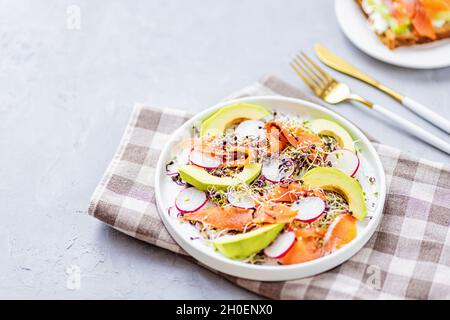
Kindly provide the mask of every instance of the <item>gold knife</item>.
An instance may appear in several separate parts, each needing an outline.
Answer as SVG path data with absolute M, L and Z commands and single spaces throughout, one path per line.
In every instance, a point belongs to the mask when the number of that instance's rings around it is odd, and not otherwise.
M 441 116 L 422 104 L 408 97 L 401 94 L 393 89 L 386 86 L 360 70 L 353 66 L 342 58 L 333 53 L 319 44 L 315 44 L 314 47 L 316 53 L 321 61 L 325 64 L 338 71 L 353 77 L 366 83 L 389 95 L 414 112 L 449 134 L 450 134 L 450 121 Z

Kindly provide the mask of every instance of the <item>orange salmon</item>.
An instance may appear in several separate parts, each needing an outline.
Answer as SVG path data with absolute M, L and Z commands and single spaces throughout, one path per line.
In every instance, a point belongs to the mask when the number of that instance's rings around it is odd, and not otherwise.
M 223 207 L 213 207 L 197 211 L 192 213 L 188 213 L 184 214 L 181 218 L 188 221 L 197 221 L 205 223 L 214 228 L 220 230 L 228 229 L 237 230 L 242 230 L 252 222 L 253 218 L 253 214 L 254 210 L 250 209 L 244 209 L 231 206 L 221 208 Z
M 296 182 L 290 183 L 281 183 L 269 192 L 265 197 L 266 200 L 271 201 L 276 203 L 281 202 L 286 202 L 291 203 L 297 201 L 299 198 L 307 196 L 315 196 L 325 200 L 324 192 L 318 189 L 312 190 L 308 190 L 308 188 Z
M 297 211 L 292 210 L 287 206 L 280 204 L 273 205 L 269 204 L 264 204 L 257 208 L 256 216 L 253 222 L 257 224 L 264 224 L 285 223 L 289 223 L 297 216 Z
M 302 263 L 316 259 L 322 256 L 322 251 L 318 243 L 317 238 L 321 234 L 314 228 L 304 228 L 296 230 L 297 239 L 296 237 L 296 242 L 292 248 L 288 252 L 285 256 L 280 259 L 281 263 L 286 265 Z
M 332 252 L 348 243 L 356 237 L 357 233 L 356 223 L 356 219 L 352 215 L 348 214 L 341 214 L 335 218 L 329 227 L 324 237 L 324 244 L 323 249 L 325 254 Z
M 287 144 L 287 140 L 286 139 L 281 133 L 281 129 L 278 123 L 274 121 L 270 121 L 265 124 L 265 127 L 267 135 L 269 146 L 270 155 L 271 154 L 277 154 L 279 153 L 286 148 Z

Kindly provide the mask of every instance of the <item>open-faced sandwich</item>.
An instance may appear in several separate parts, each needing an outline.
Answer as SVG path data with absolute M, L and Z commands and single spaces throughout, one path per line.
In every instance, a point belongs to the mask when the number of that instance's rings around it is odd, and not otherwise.
M 356 0 L 368 20 L 369 24 L 382 42 L 390 49 L 394 49 L 398 47 L 426 43 L 450 37 L 450 0 Z
M 174 205 L 168 209 L 168 214 L 194 230 L 192 241 L 205 241 L 228 258 L 259 264 L 296 264 L 319 258 L 341 248 L 356 237 L 358 221 L 366 220 L 366 197 L 356 175 L 362 170 L 353 139 L 343 127 L 326 119 L 305 119 L 298 116 L 278 114 L 258 105 L 239 103 L 221 108 L 193 129 L 192 135 L 180 141 L 173 158 L 166 166 L 166 173 L 173 182 L 181 186 L 178 194 L 174 194 Z

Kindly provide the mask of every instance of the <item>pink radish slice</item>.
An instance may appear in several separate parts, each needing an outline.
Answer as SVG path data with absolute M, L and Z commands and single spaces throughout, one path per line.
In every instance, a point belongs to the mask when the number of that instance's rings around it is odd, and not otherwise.
M 235 133 L 238 138 L 251 137 L 260 138 L 264 138 L 265 136 L 264 128 L 264 124 L 262 121 L 256 120 L 245 120 L 239 124 L 235 130 Z
M 295 219 L 300 221 L 309 223 L 314 221 L 319 218 L 324 211 L 326 206 L 324 201 L 318 197 L 306 197 L 293 204 L 291 208 L 293 210 L 297 210 L 297 215 Z
M 262 171 L 262 175 L 268 180 L 273 183 L 275 183 L 279 182 L 283 179 L 291 177 L 294 173 L 295 167 L 293 164 L 287 168 L 287 170 L 280 169 L 280 167 L 281 161 L 278 159 L 274 159 L 270 161 L 263 163 Z
M 213 157 L 205 154 L 199 151 L 192 151 L 189 157 L 191 163 L 197 166 L 207 169 L 214 169 L 220 166 L 221 162 L 219 158 Z
M 169 175 L 174 175 L 179 173 L 178 170 L 179 166 L 184 165 L 189 163 L 189 159 L 190 151 L 189 149 L 183 149 L 173 160 L 171 164 L 166 165 L 166 174 Z
M 252 197 L 245 193 L 246 192 L 242 192 L 236 191 L 238 192 L 233 192 L 228 195 L 228 202 L 233 206 L 238 207 L 243 209 L 247 209 L 255 207 L 255 202 Z
M 276 259 L 281 258 L 291 249 L 294 244 L 296 240 L 296 235 L 294 232 L 290 231 L 288 232 L 282 233 L 277 237 L 273 243 L 264 249 L 264 252 L 266 256 Z
M 189 187 L 181 191 L 178 195 L 175 200 L 175 205 L 178 210 L 184 213 L 194 212 L 202 208 L 207 202 L 207 198 L 205 193 L 193 187 Z
M 332 152 L 327 156 L 327 161 L 331 162 L 332 167 L 338 168 L 345 173 L 352 177 L 356 174 L 360 165 L 360 161 L 358 157 L 355 153 L 350 150 L 346 149 L 340 149 Z

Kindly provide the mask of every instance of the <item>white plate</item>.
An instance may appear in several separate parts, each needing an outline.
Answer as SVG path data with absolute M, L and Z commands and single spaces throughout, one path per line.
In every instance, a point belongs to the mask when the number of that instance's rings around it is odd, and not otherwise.
M 191 255 L 202 263 L 218 271 L 243 278 L 264 281 L 277 281 L 295 279 L 311 276 L 330 269 L 344 262 L 356 253 L 367 242 L 374 232 L 381 219 L 386 190 L 383 167 L 375 150 L 363 133 L 348 121 L 330 110 L 312 103 L 297 99 L 271 96 L 272 97 L 252 97 L 225 102 L 212 107 L 198 114 L 188 121 L 174 133 L 161 154 L 157 166 L 155 176 L 155 184 L 156 198 L 160 216 L 169 232 L 180 246 Z M 325 118 L 337 122 L 347 129 L 354 139 L 359 141 L 361 161 L 361 169 L 358 171 L 374 177 L 376 182 L 372 185 L 360 175 L 365 192 L 370 195 L 374 205 L 368 204 L 369 209 L 368 213 L 372 218 L 358 223 L 358 235 L 354 240 L 342 248 L 331 254 L 312 261 L 300 264 L 285 266 L 253 265 L 229 259 L 213 249 L 211 245 L 200 239 L 191 240 L 191 237 L 198 237 L 197 231 L 188 223 L 183 223 L 176 217 L 168 214 L 168 208 L 172 206 L 179 189 L 165 173 L 165 165 L 173 156 L 173 149 L 182 137 L 189 136 L 192 127 L 223 106 L 238 102 L 247 102 L 263 106 L 269 109 L 289 114 L 298 114 L 307 118 Z M 378 197 L 373 196 L 374 192 L 378 192 Z
M 404 67 L 420 69 L 430 69 L 450 66 L 450 39 L 440 40 L 432 43 L 398 48 L 394 50 L 390 50 L 385 46 L 381 42 L 376 35 L 370 28 L 365 17 L 354 0 L 335 0 L 335 10 L 338 22 L 344 33 L 354 45 L 367 54 L 375 58 L 390 64 Z

